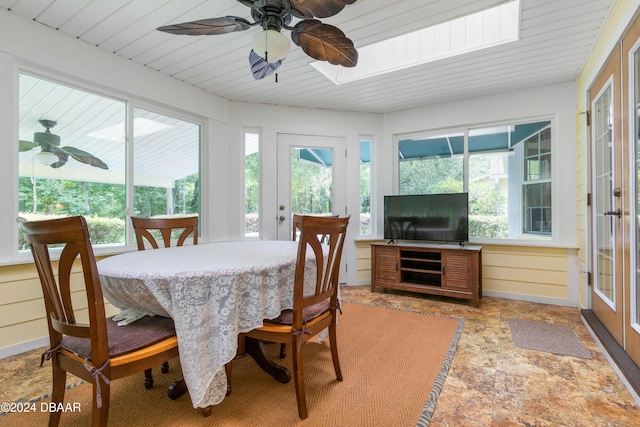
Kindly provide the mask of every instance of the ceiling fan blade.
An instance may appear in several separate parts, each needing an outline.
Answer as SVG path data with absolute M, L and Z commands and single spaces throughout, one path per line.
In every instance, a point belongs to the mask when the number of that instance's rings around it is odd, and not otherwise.
M 243 18 L 235 16 L 227 16 L 223 17 L 213 18 L 159 27 L 157 30 L 168 33 L 178 35 L 215 35 L 247 30 L 256 24 L 249 21 Z
M 341 65 L 345 67 L 353 67 L 357 65 L 358 53 L 354 46 L 353 42 L 338 28 L 321 22 L 317 20 L 303 20 L 296 24 L 292 30 L 291 35 L 292 39 L 296 45 L 300 46 L 306 54 L 317 60 L 323 60 L 335 65 Z
M 325 18 L 333 16 L 340 12 L 347 4 L 353 4 L 357 0 L 290 0 L 293 14 L 300 18 L 305 18 L 309 19 L 314 17 Z M 300 16 L 294 12 L 299 12 Z
M 49 165 L 53 168 L 55 169 L 59 168 L 67 163 L 69 155 L 63 152 L 59 151 L 52 152 L 57 156 L 59 160 Z
M 281 59 L 274 63 L 269 62 L 260 56 L 252 49 L 249 56 L 249 61 L 251 65 L 251 70 L 254 78 L 257 80 L 261 79 L 272 74 L 279 68 L 282 63 L 283 59 Z
M 59 153 L 70 156 L 79 162 L 103 169 L 108 169 L 108 166 L 103 161 L 89 153 L 79 149 L 68 146 L 63 147 L 59 147 L 52 151 L 60 157 Z
M 19 140 L 19 152 L 24 152 L 29 151 L 40 145 L 34 142 L 23 140 Z

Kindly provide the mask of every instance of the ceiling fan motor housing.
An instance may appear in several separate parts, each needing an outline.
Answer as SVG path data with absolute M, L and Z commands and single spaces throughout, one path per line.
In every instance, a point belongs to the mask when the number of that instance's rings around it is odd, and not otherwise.
M 262 1 L 257 1 L 251 9 L 252 17 L 255 22 L 260 22 L 264 30 L 272 29 L 273 30 L 280 31 L 283 26 L 290 24 L 292 17 L 290 11 L 290 7 L 285 6 L 281 0 L 264 0 Z
M 38 144 L 42 147 L 44 151 L 49 151 L 46 149 L 50 146 L 60 146 L 60 136 L 50 133 L 50 128 L 55 126 L 58 122 L 51 120 L 47 120 L 43 119 L 38 122 L 47 129 L 45 132 L 34 132 L 34 142 Z

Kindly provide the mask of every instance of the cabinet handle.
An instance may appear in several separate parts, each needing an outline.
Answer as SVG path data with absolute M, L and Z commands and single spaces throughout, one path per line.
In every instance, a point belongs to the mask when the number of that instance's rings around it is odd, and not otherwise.
M 399 267 L 399 262 L 400 261 L 396 260 L 395 267 L 396 271 L 398 271 Z
M 442 275 L 445 275 L 445 264 L 442 264 L 441 267 L 441 271 Z

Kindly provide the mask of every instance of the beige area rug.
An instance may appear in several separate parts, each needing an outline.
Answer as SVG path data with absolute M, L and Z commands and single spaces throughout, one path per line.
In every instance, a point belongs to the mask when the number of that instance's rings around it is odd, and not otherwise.
M 173 401 L 166 396 L 167 387 L 180 376 L 178 359 L 171 361 L 171 371 L 165 375 L 154 369 L 155 383 L 151 390 L 144 390 L 142 373 L 112 382 L 109 426 L 334 426 L 428 426 L 462 332 L 465 320 L 368 305 L 344 302 L 338 328 L 338 344 L 344 381 L 336 382 L 328 343 L 306 343 L 304 350 L 305 383 L 309 418 L 303 421 L 299 420 L 293 381 L 286 384 L 279 383 L 262 371 L 249 356 L 233 362 L 233 393 L 213 408 L 211 417 L 204 418 L 199 410 L 193 408 L 187 395 Z M 92 385 L 85 383 L 66 391 L 65 401 L 81 409 L 62 414 L 62 426 L 90 426 Z M 47 424 L 48 414 L 40 410 L 50 399 L 46 398 L 36 403 L 36 413 L 16 413 L 0 416 L 0 426 L 42 426 Z M 281 361 L 276 355 L 280 345 L 267 345 L 277 363 L 291 368 L 290 356 Z
M 592 355 L 572 329 L 565 325 L 511 318 L 507 320 L 511 331 L 514 344 L 518 347 L 573 357 L 592 359 Z

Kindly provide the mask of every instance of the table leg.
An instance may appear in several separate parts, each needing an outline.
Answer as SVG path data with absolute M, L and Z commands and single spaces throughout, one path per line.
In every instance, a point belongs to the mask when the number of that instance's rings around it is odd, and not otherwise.
M 184 378 L 181 378 L 173 383 L 168 387 L 167 394 L 170 399 L 175 400 L 185 394 L 188 390 Z M 230 362 L 225 365 L 225 370 L 227 378 L 227 390 L 225 396 L 230 396 L 232 389 L 231 377 L 232 363 Z
M 290 381 L 291 375 L 288 369 L 273 362 L 266 353 L 263 342 L 249 337 L 245 337 L 244 348 L 247 354 L 249 354 L 263 370 L 269 374 L 278 381 L 282 383 L 286 383 Z

